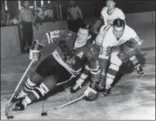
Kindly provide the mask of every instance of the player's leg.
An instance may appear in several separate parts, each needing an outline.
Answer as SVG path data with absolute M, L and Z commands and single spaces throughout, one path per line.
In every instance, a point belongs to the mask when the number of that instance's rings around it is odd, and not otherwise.
M 22 89 L 18 94 L 16 98 L 16 100 L 24 97 L 29 94 L 27 93 L 31 91 L 36 87 L 37 84 L 41 82 L 44 78 L 45 77 L 43 77 L 35 71 L 36 72 L 34 72 L 29 76 L 31 77 L 28 77 Z
M 71 76 L 71 74 L 62 66 L 58 63 L 57 62 L 53 57 L 54 56 L 51 56 L 49 57 L 52 63 L 47 67 L 49 68 L 44 68 L 42 69 L 46 71 L 43 71 L 41 75 L 46 78 L 43 80 L 45 81 L 43 81 L 32 90 L 29 92 L 27 96 L 18 102 L 15 106 L 14 110 L 24 110 L 27 106 L 28 105 L 42 98 L 43 97 L 52 90 L 56 87 L 56 83 L 61 81 L 65 81 L 69 79 Z M 53 78 L 50 77 L 53 76 L 57 78 L 57 80 L 56 80 Z
M 31 91 L 46 78 L 51 72 L 48 70 L 51 68 L 49 68 L 52 62 L 54 62 L 54 58 L 53 58 L 50 56 L 49 56 L 39 64 L 35 71 L 36 72 L 31 73 L 29 77 L 27 79 L 22 90 L 21 90 L 16 98 L 17 99 L 25 97 L 28 93 L 29 92 Z
M 18 111 L 23 110 L 30 104 L 40 99 L 44 96 L 56 86 L 56 81 L 53 77 L 52 79 L 52 76 L 47 77 L 44 81 L 45 82 L 43 82 L 39 85 L 34 88 L 34 89 L 29 92 L 27 96 L 24 96 L 26 97 L 20 100 L 18 101 L 20 102 L 16 103 L 15 108 L 12 110 Z
M 109 92 L 111 88 L 111 86 L 114 81 L 117 74 L 119 70 L 121 65 L 122 65 L 122 62 L 118 56 L 118 51 L 112 51 L 110 59 L 110 64 L 107 71 L 106 77 L 106 81 L 105 90 L 103 92 L 104 95 L 106 96 Z

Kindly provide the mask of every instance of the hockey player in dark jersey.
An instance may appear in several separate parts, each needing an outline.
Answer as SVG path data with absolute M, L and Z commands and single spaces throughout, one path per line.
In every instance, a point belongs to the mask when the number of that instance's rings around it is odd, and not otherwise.
M 44 47 L 45 49 L 48 44 L 52 43 L 54 45 L 50 55 L 48 56 L 42 61 L 40 63 L 37 67 L 35 71 L 30 76 L 27 80 L 23 88 L 20 92 L 18 96 L 15 98 L 18 100 L 13 110 L 17 111 L 22 110 L 23 110 L 30 104 L 40 99 L 47 94 L 47 93 L 55 88 L 57 83 L 60 82 L 65 81 L 72 78 L 79 77 L 78 80 L 81 81 L 85 80 L 88 76 L 88 74 L 91 74 L 91 77 L 89 91 L 90 92 L 88 96 L 86 96 L 87 101 L 88 100 L 95 100 L 97 96 L 96 87 L 99 80 L 100 74 L 100 68 L 99 63 L 97 57 L 98 57 L 98 53 L 96 49 L 92 47 L 92 43 L 90 31 L 90 26 L 88 25 L 83 25 L 79 30 L 77 34 L 77 35 L 72 32 L 68 31 L 58 31 L 46 33 L 47 39 L 43 39 L 40 43 L 38 40 L 37 45 Z M 54 79 L 48 78 L 52 76 L 56 79 Z M 29 56 L 33 59 L 33 55 Z M 34 53 L 36 52 L 30 52 L 32 53 L 30 54 Z

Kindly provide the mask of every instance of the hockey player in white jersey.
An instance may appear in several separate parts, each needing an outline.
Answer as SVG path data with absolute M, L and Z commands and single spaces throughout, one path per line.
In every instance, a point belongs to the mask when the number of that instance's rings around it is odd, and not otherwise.
M 126 19 L 125 15 L 121 9 L 117 7 L 116 6 L 116 1 L 114 0 L 107 0 L 106 3 L 106 7 L 103 8 L 101 12 L 101 19 L 102 17 L 101 22 L 103 24 L 98 24 L 100 25 L 104 25 L 100 28 L 102 32 L 103 30 L 104 32 L 104 28 L 106 29 L 110 27 L 113 23 L 114 20 L 118 18 L 123 19 L 121 20 L 125 20 Z M 133 64 L 135 67 L 135 68 L 139 75 L 142 75 L 144 73 L 143 70 L 142 66 L 139 64 L 136 65 L 136 63 L 140 63 L 139 62 L 135 55 L 134 54 L 133 58 L 130 59 L 130 60 Z M 97 40 L 98 42 L 95 43 L 100 46 L 101 46 L 101 42 L 99 42 L 99 41 L 97 38 L 96 42 Z M 96 25 L 95 26 L 96 28 Z
M 112 25 L 114 20 L 117 18 L 119 18 L 123 20 L 125 20 L 125 15 L 121 9 L 117 7 L 115 7 L 116 4 L 115 0 L 107 0 L 106 5 L 107 6 L 103 8 L 101 12 L 101 16 L 104 22 L 104 25 Z
M 111 84 L 112 84 L 116 76 L 116 75 L 119 70 L 122 63 L 128 60 L 128 59 L 133 60 L 134 57 L 138 51 L 137 51 L 141 45 L 143 41 L 141 40 L 140 39 L 136 33 L 132 28 L 125 24 L 125 21 L 119 18 L 114 20 L 113 25 L 107 28 L 102 27 L 96 39 L 97 44 L 98 44 L 102 45 L 99 56 L 99 58 L 101 62 L 101 68 L 103 68 L 103 70 L 101 74 L 101 77 L 100 82 L 98 88 L 100 91 L 104 92 L 104 95 L 107 95 L 111 88 Z M 140 67 L 140 65 L 137 60 L 136 62 L 133 62 L 133 64 L 139 67 Z M 110 58 L 110 65 L 108 66 L 108 61 Z M 106 72 L 107 65 L 108 67 L 108 68 Z
M 125 20 L 125 15 L 124 13 L 120 8 L 116 7 L 116 1 L 114 0 L 107 0 L 106 2 L 106 6 L 102 8 L 101 13 L 101 19 L 96 21 L 94 25 L 93 26 L 93 30 L 97 35 L 98 31 L 102 25 L 108 26 L 106 25 L 112 25 L 114 20 L 117 18 L 119 18 L 123 20 Z

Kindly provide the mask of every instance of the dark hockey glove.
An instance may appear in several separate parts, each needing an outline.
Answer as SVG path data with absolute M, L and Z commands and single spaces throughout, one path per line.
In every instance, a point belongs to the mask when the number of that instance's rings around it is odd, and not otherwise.
M 118 56 L 122 61 L 122 62 L 126 63 L 129 59 L 129 55 L 128 54 L 124 52 L 120 52 L 118 55 Z

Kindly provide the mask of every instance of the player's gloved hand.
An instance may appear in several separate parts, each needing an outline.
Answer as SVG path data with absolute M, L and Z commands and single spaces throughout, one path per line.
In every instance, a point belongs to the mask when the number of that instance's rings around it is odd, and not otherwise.
M 93 101 L 97 99 L 97 95 L 98 95 L 97 91 L 90 87 L 87 87 L 87 88 L 84 93 L 85 97 L 85 100 L 89 101 Z
M 29 59 L 32 60 L 36 61 L 39 60 L 40 54 L 39 50 L 32 50 L 30 49 L 29 55 Z
M 129 59 L 129 55 L 123 52 L 120 52 L 118 55 L 118 56 L 122 61 L 123 62 L 127 62 Z
M 72 87 L 71 87 L 70 91 L 71 93 L 75 93 L 80 89 L 82 88 L 82 84 L 84 83 L 84 80 L 80 78 L 76 81 L 76 84 Z
M 33 41 L 29 54 L 29 59 L 32 60 L 36 61 L 40 58 L 41 54 L 40 56 L 40 50 L 45 46 L 40 43 L 38 42 L 40 41 L 36 40 L 34 41 Z

